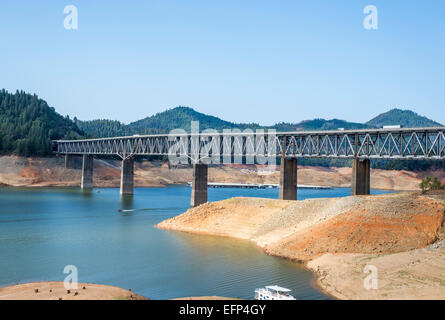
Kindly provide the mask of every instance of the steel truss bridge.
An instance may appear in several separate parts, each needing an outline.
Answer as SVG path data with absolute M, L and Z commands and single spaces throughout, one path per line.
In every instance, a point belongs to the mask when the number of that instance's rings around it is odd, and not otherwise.
M 360 130 L 314 131 L 292 132 L 254 131 L 213 133 L 144 135 L 78 140 L 63 140 L 55 141 L 58 154 L 75 155 L 115 155 L 125 159 L 136 156 L 159 155 L 170 155 L 183 156 L 196 161 L 200 159 L 230 156 L 239 157 L 255 157 L 264 156 L 269 157 L 284 156 L 290 158 L 349 158 L 372 159 L 445 159 L 445 127 L 431 127 L 427 128 L 370 129 Z

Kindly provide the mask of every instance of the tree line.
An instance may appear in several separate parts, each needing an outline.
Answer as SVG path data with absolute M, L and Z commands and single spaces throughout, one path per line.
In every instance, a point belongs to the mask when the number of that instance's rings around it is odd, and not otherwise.
M 14 95 L 3 89 L 0 92 L 0 154 L 15 154 L 23 156 L 40 155 L 47 155 L 51 154 L 51 140 L 64 138 L 68 139 L 80 137 L 85 134 L 67 117 L 64 117 L 59 114 L 43 100 L 39 99 L 37 95 L 28 94 L 22 91 L 17 91 Z

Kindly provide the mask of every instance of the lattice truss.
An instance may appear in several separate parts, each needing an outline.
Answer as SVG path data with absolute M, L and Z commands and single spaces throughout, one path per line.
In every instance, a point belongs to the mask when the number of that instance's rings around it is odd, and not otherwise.
M 153 135 L 80 140 L 68 140 L 57 141 L 57 153 L 65 154 L 119 155 L 123 159 L 139 155 L 166 155 L 186 158 L 195 161 L 202 159 L 213 159 L 227 157 L 253 158 L 282 156 L 284 149 L 286 157 L 307 157 L 362 158 L 415 159 L 445 159 L 445 141 L 444 128 L 386 130 L 380 129 L 373 130 L 275 133 L 257 133 L 217 134 Z

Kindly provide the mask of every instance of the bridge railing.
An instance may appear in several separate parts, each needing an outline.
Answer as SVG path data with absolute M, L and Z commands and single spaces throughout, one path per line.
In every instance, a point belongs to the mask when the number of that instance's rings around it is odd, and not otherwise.
M 67 154 L 117 155 L 124 158 L 140 155 L 151 155 L 185 157 L 196 161 L 204 158 L 235 157 L 257 158 L 262 157 L 280 157 L 284 153 L 286 157 L 313 158 L 352 158 L 356 157 L 366 159 L 445 159 L 445 127 L 429 128 L 374 129 L 364 130 L 310 131 L 296 132 L 248 132 L 150 135 L 140 135 L 121 137 L 77 140 L 56 140 L 58 153 Z

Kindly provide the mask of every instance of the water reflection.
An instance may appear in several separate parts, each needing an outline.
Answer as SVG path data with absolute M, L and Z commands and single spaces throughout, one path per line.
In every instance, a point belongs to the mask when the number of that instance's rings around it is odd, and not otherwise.
M 85 189 L 81 189 L 81 194 L 83 198 L 87 199 L 91 199 L 93 195 L 94 192 L 92 188 L 87 188 Z
M 120 211 L 126 211 L 126 210 L 130 211 L 134 209 L 134 196 L 132 195 L 121 195 L 120 200 Z

